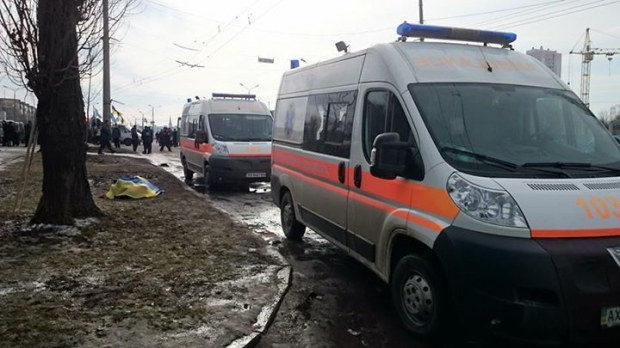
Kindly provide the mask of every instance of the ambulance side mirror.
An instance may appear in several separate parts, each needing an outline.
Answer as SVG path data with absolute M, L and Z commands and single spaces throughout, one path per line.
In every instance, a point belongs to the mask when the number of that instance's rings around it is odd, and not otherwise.
M 392 180 L 403 174 L 406 168 L 408 155 L 411 150 L 409 143 L 400 141 L 400 137 L 398 133 L 384 133 L 377 136 L 374 141 L 372 151 L 370 157 L 370 171 L 373 176 L 383 179 Z

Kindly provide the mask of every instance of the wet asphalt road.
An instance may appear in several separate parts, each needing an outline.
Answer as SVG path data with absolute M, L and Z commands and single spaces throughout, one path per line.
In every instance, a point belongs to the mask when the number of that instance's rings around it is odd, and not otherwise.
M 279 250 L 292 266 L 294 271 L 292 285 L 272 326 L 259 344 L 260 348 L 307 347 L 351 347 L 388 347 L 392 348 L 435 347 L 418 342 L 402 327 L 392 306 L 389 289 L 379 278 L 356 261 L 312 231 L 308 230 L 302 242 L 290 242 L 285 239 L 279 224 L 279 209 L 273 204 L 268 183 L 253 186 L 248 193 L 232 187 L 212 192 L 205 192 L 199 178 L 194 181 L 193 188 L 202 193 L 217 207 L 226 211 L 239 220 L 245 223 L 271 243 L 277 245 Z M 164 164 L 163 168 L 179 177 L 183 177 L 178 150 L 174 148 L 173 152 L 154 153 L 150 160 L 156 165 Z M 440 346 L 445 347 L 453 346 L 464 347 L 464 343 Z

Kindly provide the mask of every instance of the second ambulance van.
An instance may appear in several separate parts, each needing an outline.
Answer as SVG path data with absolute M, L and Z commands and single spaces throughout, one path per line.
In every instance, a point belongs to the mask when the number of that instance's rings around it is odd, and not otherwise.
M 191 182 L 194 172 L 203 175 L 206 187 L 212 189 L 222 184 L 237 184 L 247 189 L 250 183 L 270 181 L 271 163 L 272 115 L 265 104 L 257 100 L 255 95 L 245 95 L 214 93 L 211 99 L 191 101 L 184 106 L 181 118 L 181 159 L 186 181 Z
M 390 284 L 395 308 L 404 325 L 420 338 L 434 338 L 458 321 L 468 332 L 530 345 L 604 347 L 618 346 L 620 339 L 620 146 L 568 86 L 537 60 L 512 50 L 516 34 L 407 24 L 398 27 L 399 40 L 285 73 L 281 83 L 275 115 L 272 154 L 272 192 L 275 203 L 280 207 L 283 231 L 289 239 L 301 239 L 308 226 L 352 255 Z M 408 38 L 436 39 L 440 42 L 407 42 Z

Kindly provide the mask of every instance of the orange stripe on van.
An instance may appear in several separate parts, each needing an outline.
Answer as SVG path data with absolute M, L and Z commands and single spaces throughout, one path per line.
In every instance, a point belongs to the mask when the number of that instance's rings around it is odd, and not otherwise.
M 188 151 L 196 153 L 207 154 L 205 153 L 211 154 L 213 151 L 213 146 L 210 144 L 200 144 L 198 148 L 195 147 L 195 143 L 194 140 L 189 139 L 185 138 L 181 138 L 181 142 L 180 143 L 182 150 Z
M 278 149 L 272 148 L 272 163 L 275 164 L 295 169 L 305 174 L 321 178 L 334 183 L 341 184 L 338 180 L 338 165 L 327 162 L 314 159 Z
M 252 154 L 243 153 L 239 153 L 241 154 L 229 154 L 229 157 L 235 157 L 235 158 L 239 157 L 248 158 L 248 157 L 255 158 L 270 158 L 272 154 L 268 153 Z
M 390 180 L 379 179 L 366 172 L 362 172 L 362 191 L 390 201 L 397 205 L 402 205 L 450 219 L 454 219 L 458 215 L 459 211 L 445 189 L 436 188 L 402 179 Z M 331 182 L 337 183 L 338 171 L 337 165 L 274 148 L 272 151 L 274 164 L 279 164 L 294 168 L 300 172 L 319 177 Z M 345 184 L 353 179 L 354 172 L 353 168 L 348 168 Z M 411 191 L 414 200 L 410 201 L 409 191 Z
M 554 229 L 532 229 L 531 234 L 532 238 L 580 238 L 603 237 L 620 236 L 620 228 L 608 228 L 606 229 L 568 229 L 564 230 Z
M 342 196 L 348 196 L 348 198 L 384 211 L 390 214 L 394 214 L 404 220 L 406 220 L 439 233 L 444 229 L 437 224 L 424 218 L 412 215 L 402 210 L 398 210 L 394 207 L 390 205 L 362 195 L 335 186 L 315 179 L 310 178 L 302 174 L 278 165 L 273 165 L 274 170 L 278 170 L 322 188 Z
M 337 194 L 342 196 L 347 197 L 348 193 L 347 189 L 337 187 L 331 184 L 320 181 L 306 176 L 293 170 L 285 168 L 281 166 L 277 165 L 273 165 L 273 170 L 278 170 L 300 179 L 308 182 L 314 185 L 333 192 Z

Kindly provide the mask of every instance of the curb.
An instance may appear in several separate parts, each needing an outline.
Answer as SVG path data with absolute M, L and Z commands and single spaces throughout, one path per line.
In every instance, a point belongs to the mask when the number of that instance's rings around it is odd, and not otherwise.
M 264 324 L 262 328 L 245 337 L 238 339 L 226 347 L 229 348 L 254 348 L 259 344 L 262 338 L 269 330 L 276 318 L 280 308 L 292 284 L 292 266 L 288 265 L 281 268 L 278 272 L 278 274 L 284 270 L 288 271 L 286 285 L 280 292 L 278 301 L 274 305 L 265 324 Z

